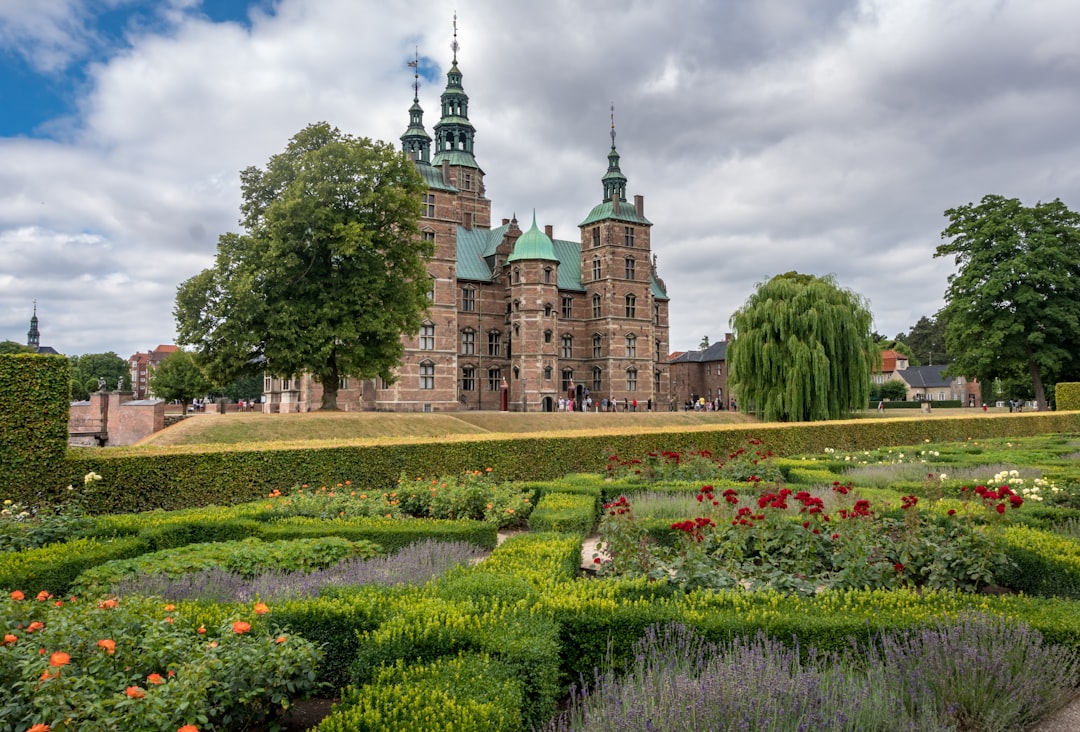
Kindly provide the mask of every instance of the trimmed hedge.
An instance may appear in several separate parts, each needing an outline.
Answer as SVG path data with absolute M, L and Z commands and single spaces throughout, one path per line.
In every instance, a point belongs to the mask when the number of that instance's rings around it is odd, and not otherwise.
M 998 575 L 997 581 L 1013 589 L 1035 596 L 1080 599 L 1080 542 L 1049 532 L 1023 526 L 1011 526 L 1006 529 L 1007 555 L 1014 565 Z
M 0 499 L 28 502 L 43 490 L 58 494 L 60 486 L 72 482 L 80 484 L 85 473 L 68 482 L 64 458 L 67 450 L 70 392 L 68 360 L 64 356 L 28 354 L 2 354 L 0 358 L 0 456 Z
M 551 492 L 544 495 L 531 513 L 528 522 L 530 530 L 542 532 L 559 532 L 586 535 L 591 532 L 596 522 L 597 508 L 595 495 Z
M 527 436 L 388 445 L 277 449 L 248 449 L 164 448 L 70 452 L 65 464 L 64 484 L 78 481 L 92 469 L 106 479 L 96 486 L 91 510 L 96 513 L 132 512 L 153 508 L 177 509 L 194 505 L 231 504 L 259 499 L 275 489 L 284 490 L 299 484 L 333 484 L 346 479 L 372 490 L 393 490 L 400 475 L 433 476 L 461 473 L 484 464 L 508 480 L 553 480 L 567 473 L 604 473 L 611 454 L 639 455 L 658 450 L 708 449 L 716 454 L 728 454 L 745 445 L 749 437 L 761 438 L 775 455 L 819 453 L 826 447 L 849 450 L 994 437 L 1017 437 L 1055 432 L 1080 432 L 1080 413 L 1055 412 L 983 415 L 980 411 L 976 417 L 854 420 L 793 424 L 734 425 L 662 432 L 573 436 Z
M 139 537 L 125 537 L 112 540 L 84 538 L 23 551 L 0 553 L 0 587 L 9 590 L 21 589 L 28 594 L 44 590 L 56 596 L 65 596 L 81 573 L 109 561 L 133 558 L 143 554 L 149 549 L 146 542 Z
M 1072 410 L 1080 410 L 1080 383 L 1076 382 L 1064 382 L 1056 384 L 1055 397 L 1056 408 L 1061 411 Z

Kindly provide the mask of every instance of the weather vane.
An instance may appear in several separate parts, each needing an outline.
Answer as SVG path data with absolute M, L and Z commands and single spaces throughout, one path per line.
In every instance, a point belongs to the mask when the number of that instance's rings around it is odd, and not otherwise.
M 616 134 L 614 120 L 614 104 L 612 101 L 610 106 L 611 114 L 611 131 L 610 133 L 612 141 L 612 148 L 616 147 L 615 146 L 615 140 Z
M 419 79 L 418 66 L 418 47 L 414 47 L 414 60 L 407 62 L 407 66 L 414 70 L 414 101 L 418 100 Z
M 459 46 L 457 38 L 457 21 L 456 10 L 453 17 L 453 40 L 451 44 L 451 48 L 453 53 L 453 64 L 457 62 L 456 55 L 459 49 Z

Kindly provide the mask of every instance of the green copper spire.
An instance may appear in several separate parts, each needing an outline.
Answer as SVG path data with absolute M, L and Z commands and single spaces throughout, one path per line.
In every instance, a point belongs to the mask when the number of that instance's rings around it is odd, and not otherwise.
M 535 210 L 534 209 L 532 226 L 529 231 L 523 234 L 516 240 L 513 251 L 507 259 L 507 263 L 520 260 L 540 260 L 559 261 L 554 252 L 554 246 L 551 239 L 537 227 Z
M 436 150 L 433 160 L 433 165 L 440 165 L 443 160 L 448 160 L 450 164 L 478 168 L 473 153 L 473 145 L 475 129 L 468 120 L 468 98 L 462 87 L 462 75 L 457 65 L 457 52 L 459 48 L 455 13 L 454 20 L 454 39 L 451 45 L 453 53 L 452 65 L 447 74 L 447 86 L 441 97 L 441 120 L 434 126 Z
M 615 140 L 616 135 L 614 121 L 614 107 L 612 103 L 611 110 L 611 147 L 608 157 L 609 164 L 608 169 L 602 180 L 604 188 L 604 202 L 610 202 L 614 199 L 626 201 L 626 187 L 627 179 L 622 173 L 619 166 L 619 155 L 616 149 Z
M 30 329 L 27 335 L 27 345 L 36 348 L 40 345 L 39 318 L 36 314 L 36 298 L 34 301 L 33 314 L 30 323 Z
M 431 138 L 427 133 L 423 124 L 423 112 L 418 99 L 419 80 L 418 67 L 418 50 L 416 50 L 414 60 L 406 63 L 414 69 L 414 99 L 409 111 L 410 119 L 409 127 L 401 137 L 403 151 L 418 163 L 430 163 L 430 150 Z

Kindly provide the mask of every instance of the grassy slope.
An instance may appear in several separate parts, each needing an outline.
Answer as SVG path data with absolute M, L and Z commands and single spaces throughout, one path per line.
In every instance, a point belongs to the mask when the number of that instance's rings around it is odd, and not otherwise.
M 703 413 L 686 412 L 622 413 L 530 413 L 472 412 L 450 413 L 313 412 L 304 414 L 269 415 L 258 413 L 193 416 L 144 440 L 140 445 L 165 446 L 269 442 L 282 443 L 325 440 L 371 441 L 540 432 L 569 432 L 607 428 L 656 429 L 749 423 L 755 420 L 744 415 L 725 412 Z

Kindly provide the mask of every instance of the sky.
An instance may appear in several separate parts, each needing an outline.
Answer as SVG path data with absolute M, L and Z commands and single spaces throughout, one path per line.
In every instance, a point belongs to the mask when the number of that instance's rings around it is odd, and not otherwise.
M 950 209 L 996 194 L 1033 204 L 1058 199 L 1080 211 L 1080 4 L 1072 0 L 551 0 L 540 4 L 484 0 L 0 0 L 0 339 L 24 343 L 36 301 L 42 343 L 70 355 L 112 351 L 123 357 L 175 341 L 174 301 L 177 285 L 213 264 L 219 234 L 239 230 L 240 170 L 264 164 L 308 124 L 324 120 L 348 133 L 400 144 L 413 94 L 412 57 L 420 54 L 420 99 L 429 133 L 437 121 L 457 16 L 458 59 L 494 222 L 513 215 L 553 225 L 555 238 L 579 240 L 577 225 L 602 198 L 612 106 L 627 195 L 643 194 L 659 271 L 670 296 L 670 349 L 689 350 L 724 337 L 731 316 L 764 280 L 789 271 L 828 276 L 868 300 L 876 331 L 892 337 L 940 309 L 954 261 L 934 256 Z

